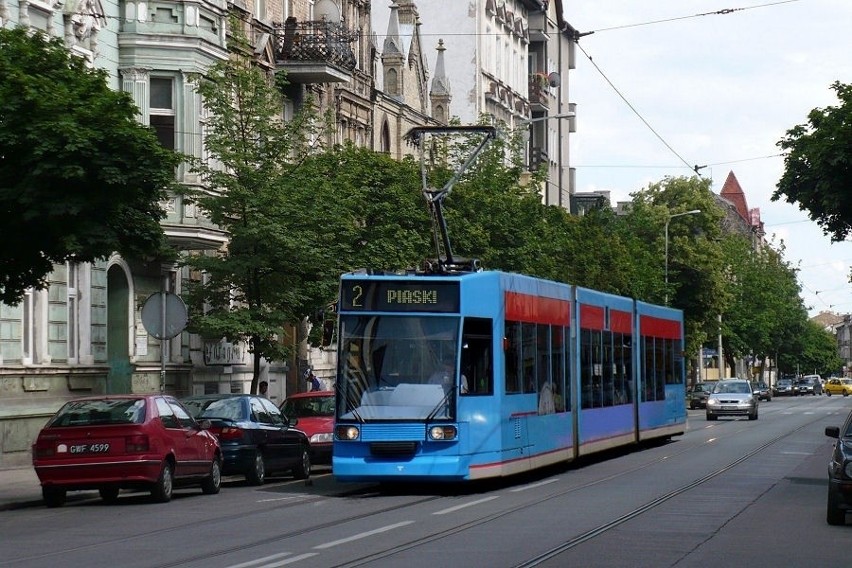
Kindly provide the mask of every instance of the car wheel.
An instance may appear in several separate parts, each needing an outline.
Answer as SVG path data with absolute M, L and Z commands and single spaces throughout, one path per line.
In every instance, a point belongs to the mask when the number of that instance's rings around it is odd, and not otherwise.
M 246 474 L 246 479 L 249 484 L 254 485 L 263 485 L 265 480 L 265 466 L 262 451 L 258 449 L 255 453 L 253 462 L 253 466 Z
M 706 414 L 706 419 L 709 421 L 717 420 L 717 416 L 713 414 L 709 413 Z
M 755 409 L 754 413 L 748 415 L 749 420 L 758 420 L 758 411 L 756 410 Z
M 163 464 L 159 478 L 154 484 L 151 490 L 152 499 L 156 502 L 163 503 L 170 501 L 172 497 L 174 480 L 174 476 L 173 467 L 167 459 Z
M 60 507 L 64 505 L 66 498 L 66 489 L 55 487 L 42 487 L 42 493 L 44 501 L 47 507 L 52 508 Z
M 293 474 L 296 479 L 306 479 L 310 477 L 311 469 L 310 453 L 308 447 L 302 447 L 302 452 L 300 462 L 293 470 Z
M 215 457 L 212 462 L 209 476 L 205 478 L 201 485 L 202 492 L 205 494 L 215 494 L 219 493 L 221 486 L 221 463 L 218 457 Z
M 845 397 L 849 395 L 848 391 L 844 391 L 843 396 Z
M 830 397 L 832 395 L 831 391 L 826 391 L 826 395 Z M 845 392 L 844 395 L 845 397 Z
M 827 505 L 826 520 L 829 525 L 844 525 L 846 514 L 845 510 L 839 508 L 839 500 L 836 492 L 829 489 L 828 494 Z
M 107 486 L 99 489 L 99 493 L 102 500 L 107 503 L 113 503 L 117 501 L 120 491 L 119 487 L 115 486 Z

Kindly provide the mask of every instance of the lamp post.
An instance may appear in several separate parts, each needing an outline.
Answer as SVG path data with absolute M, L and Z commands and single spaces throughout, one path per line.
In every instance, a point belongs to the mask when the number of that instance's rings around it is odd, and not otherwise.
M 670 221 L 674 218 L 687 215 L 692 215 L 701 213 L 702 210 L 696 209 L 680 213 L 668 215 L 665 225 L 665 298 L 665 305 L 668 305 L 669 300 L 668 295 L 668 255 L 669 241 L 668 230 Z

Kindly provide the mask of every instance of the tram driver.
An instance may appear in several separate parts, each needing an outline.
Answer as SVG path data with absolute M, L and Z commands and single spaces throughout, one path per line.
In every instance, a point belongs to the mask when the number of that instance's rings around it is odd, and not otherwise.
M 439 368 L 434 371 L 427 380 L 427 384 L 441 384 L 445 392 L 449 392 L 453 387 L 453 383 L 454 365 L 451 359 L 445 359 L 441 361 Z M 460 389 L 462 394 L 468 393 L 468 384 L 467 379 L 463 373 L 460 377 L 461 388 Z

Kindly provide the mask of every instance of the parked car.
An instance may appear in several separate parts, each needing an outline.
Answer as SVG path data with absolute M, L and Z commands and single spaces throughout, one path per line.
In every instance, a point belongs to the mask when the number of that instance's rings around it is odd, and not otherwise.
M 298 393 L 288 396 L 280 407 L 282 414 L 290 419 L 291 423 L 307 434 L 310 442 L 312 464 L 330 464 L 332 452 L 335 404 L 335 391 L 312 391 L 310 392 Z
M 836 439 L 828 469 L 828 491 L 826 520 L 829 525 L 844 525 L 846 518 L 846 513 L 852 510 L 852 412 L 851 410 L 842 426 L 826 426 L 825 435 Z
M 759 400 L 771 401 L 772 397 L 771 391 L 769 387 L 765 382 L 761 381 L 756 382 L 752 383 L 753 389 L 754 394 L 758 397 L 758 401 Z
M 222 458 L 218 440 L 208 429 L 210 424 L 197 422 L 177 400 L 169 396 L 158 395 L 115 395 L 79 398 L 68 402 L 42 428 L 32 448 L 32 458 L 35 471 L 41 483 L 43 498 L 49 508 L 63 505 L 69 490 L 98 490 L 104 501 L 111 502 L 117 499 L 121 489 L 148 489 L 155 501 L 166 502 L 171 499 L 174 486 L 198 485 L 206 495 L 218 493 L 221 485 Z
M 776 383 L 773 390 L 775 396 L 790 396 L 794 395 L 794 379 L 790 378 L 780 378 Z
M 706 408 L 706 401 L 709 394 L 713 387 L 713 383 L 709 382 L 700 382 L 691 386 L 687 391 L 687 403 L 690 409 L 702 408 Z
M 298 479 L 307 479 L 311 471 L 310 446 L 306 433 L 293 427 L 271 400 L 258 395 L 240 394 L 195 395 L 181 400 L 198 420 L 207 420 L 211 423 L 210 431 L 218 437 L 223 456 L 223 475 L 243 475 L 251 485 L 262 485 L 268 473 L 291 472 Z
M 852 379 L 846 378 L 833 378 L 828 380 L 824 388 L 825 394 L 829 396 L 833 394 L 841 394 L 844 396 L 849 396 L 852 392 Z
M 706 406 L 706 420 L 716 420 L 721 416 L 746 416 L 751 420 L 758 420 L 758 397 L 754 394 L 751 383 L 745 379 L 730 378 L 717 381 L 707 399 Z
M 821 395 L 823 390 L 820 375 L 806 375 L 799 380 L 797 384 L 797 395 Z

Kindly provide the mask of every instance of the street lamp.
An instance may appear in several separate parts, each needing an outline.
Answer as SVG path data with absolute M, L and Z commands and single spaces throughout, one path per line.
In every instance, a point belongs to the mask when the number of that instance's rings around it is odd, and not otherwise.
M 533 118 L 529 119 L 525 119 L 517 121 L 518 126 L 523 126 L 534 123 L 544 121 L 551 119 L 574 118 L 577 114 L 573 111 L 563 113 L 554 115 L 547 115 Z
M 687 215 L 692 215 L 701 213 L 702 210 L 696 209 L 680 213 L 668 215 L 665 225 L 665 298 L 665 305 L 668 305 L 668 255 L 669 241 L 668 230 L 670 221 L 674 218 Z

